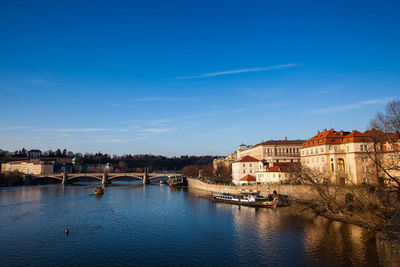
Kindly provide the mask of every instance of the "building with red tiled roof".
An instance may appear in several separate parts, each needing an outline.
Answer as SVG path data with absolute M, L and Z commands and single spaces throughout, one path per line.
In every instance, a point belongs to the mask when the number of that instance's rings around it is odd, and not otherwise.
M 325 129 L 321 132 L 319 132 L 314 136 L 304 142 L 301 149 L 301 165 L 319 173 L 322 179 L 327 179 L 332 182 L 339 183 L 375 183 L 372 165 L 372 160 L 370 160 L 369 155 L 373 148 L 372 140 L 368 134 L 353 130 L 352 132 L 329 130 Z
M 244 150 L 237 150 L 238 158 L 246 156 L 250 156 L 255 158 L 259 160 L 265 161 L 270 163 L 283 162 L 300 162 L 300 149 L 304 141 L 305 140 L 288 140 L 285 136 L 285 140 L 273 140 L 265 141 L 250 147 Z
M 293 176 L 293 172 L 292 171 L 295 167 L 300 165 L 301 164 L 297 162 L 291 163 L 286 162 L 284 163 L 274 163 L 270 165 L 272 166 L 266 165 L 265 164 L 263 168 L 260 164 L 260 167 L 256 174 L 256 179 L 257 183 L 265 183 L 269 184 L 274 183 L 283 183 L 288 182 L 291 177 Z
M 255 175 L 259 165 L 259 160 L 250 156 L 245 156 L 241 158 L 240 158 L 232 163 L 232 182 L 237 185 L 242 184 L 241 179 L 247 175 L 255 176 L 253 175 Z

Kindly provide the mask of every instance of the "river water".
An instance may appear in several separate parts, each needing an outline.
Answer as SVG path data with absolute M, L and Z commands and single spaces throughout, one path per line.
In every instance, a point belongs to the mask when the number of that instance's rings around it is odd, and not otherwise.
M 26 266 L 71 265 L 78 266 L 135 265 L 177 265 L 220 266 L 224 265 L 305 266 L 378 266 L 374 235 L 359 227 L 337 222 L 332 222 L 322 217 L 310 215 L 293 215 L 290 207 L 276 210 L 242 207 L 221 203 L 212 203 L 208 199 L 200 197 L 201 192 L 184 189 L 176 189 L 158 185 L 141 185 L 139 181 L 118 181 L 107 187 L 103 197 L 94 197 L 93 192 L 96 184 L 90 183 L 63 186 L 59 184 L 43 185 L 27 187 L 0 188 L 0 266 Z M 67 236 L 64 231 L 67 226 L 71 230 Z

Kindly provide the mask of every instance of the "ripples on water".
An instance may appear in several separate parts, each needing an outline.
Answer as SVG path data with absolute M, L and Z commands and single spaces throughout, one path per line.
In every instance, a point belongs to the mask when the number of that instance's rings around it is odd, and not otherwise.
M 157 185 L 143 186 L 137 182 L 120 181 L 108 186 L 104 195 L 98 198 L 93 195 L 95 184 L 85 184 L 64 186 L 55 184 L 29 187 L 1 188 L 0 194 L 0 265 L 38 265 L 102 265 L 219 265 L 320 266 L 344 266 L 377 265 L 375 241 L 373 234 L 359 227 L 330 221 L 324 218 L 311 215 L 297 216 L 291 215 L 290 207 L 276 211 L 268 209 L 258 209 L 221 203 L 213 203 L 206 199 L 197 196 L 202 192 L 182 189 L 175 189 Z M 64 231 L 67 226 L 71 231 L 67 237 Z

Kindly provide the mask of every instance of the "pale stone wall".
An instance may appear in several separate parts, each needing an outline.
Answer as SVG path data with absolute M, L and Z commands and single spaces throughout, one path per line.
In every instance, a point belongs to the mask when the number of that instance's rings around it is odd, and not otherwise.
M 235 186 L 208 184 L 198 180 L 197 179 L 187 178 L 188 186 L 191 188 L 205 191 L 209 192 L 220 193 L 239 193 L 240 189 L 244 189 L 255 190 L 260 191 L 263 196 L 270 194 L 275 190 L 280 194 L 289 195 L 289 199 L 309 200 L 318 198 L 318 194 L 311 186 L 305 185 L 282 185 L 278 184 L 266 185 L 249 185 Z M 269 188 L 269 191 L 266 189 Z

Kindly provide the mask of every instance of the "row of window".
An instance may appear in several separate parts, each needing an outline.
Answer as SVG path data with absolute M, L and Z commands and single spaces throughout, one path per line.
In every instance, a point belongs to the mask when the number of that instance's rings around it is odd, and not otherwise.
M 325 162 L 325 157 L 321 157 L 320 160 L 317 156 L 316 158 L 312 158 L 302 159 L 302 162 L 305 163 L 305 162 L 310 163 L 310 162 L 312 163 L 316 162 L 314 163 L 319 163 L 319 159 L 322 163 Z
M 368 162 L 368 156 L 362 156 L 361 158 L 362 162 Z
M 252 163 L 249 163 L 249 167 L 252 167 Z M 246 167 L 246 165 L 247 164 L 243 163 L 243 167 Z
M 322 168 L 318 167 L 312 167 L 313 172 L 314 171 L 318 171 L 322 170 L 324 173 L 326 170 L 327 169 L 323 166 Z
M 320 148 L 320 150 L 318 148 L 314 148 L 316 149 L 312 149 L 302 150 L 302 155 L 310 155 L 314 154 L 315 151 L 315 154 L 318 154 L 319 152 L 320 151 L 320 153 L 324 153 L 324 148 Z
M 275 153 L 299 153 L 299 148 L 275 148 Z M 271 154 L 273 151 L 273 149 L 271 148 L 267 148 L 266 150 L 265 148 L 265 153 Z
M 370 167 L 368 166 L 363 166 L 362 168 L 364 173 L 369 173 L 370 171 Z

